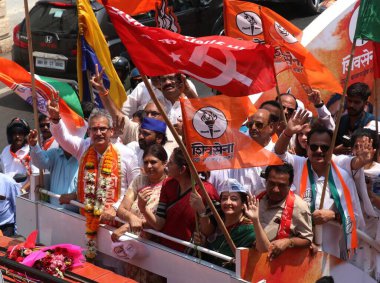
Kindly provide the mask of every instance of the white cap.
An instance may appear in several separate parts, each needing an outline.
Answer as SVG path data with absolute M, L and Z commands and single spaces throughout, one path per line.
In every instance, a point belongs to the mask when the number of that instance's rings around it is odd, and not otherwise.
M 229 178 L 221 183 L 219 191 L 220 195 L 223 192 L 240 192 L 248 194 L 248 192 L 246 188 L 235 179 Z

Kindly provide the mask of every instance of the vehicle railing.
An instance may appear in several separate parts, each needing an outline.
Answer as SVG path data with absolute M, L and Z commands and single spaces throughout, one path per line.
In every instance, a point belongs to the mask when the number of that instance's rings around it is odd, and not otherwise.
M 195 244 L 182 240 L 175 238 L 161 232 L 151 229 L 143 229 L 143 231 L 151 234 L 171 241 L 180 244 L 184 246 L 207 254 L 229 262 L 233 260 L 234 258 L 216 252 Z M 40 188 L 39 191 L 41 193 L 58 199 L 62 196 L 49 191 L 45 189 Z M 70 204 L 76 206 L 80 208 L 85 208 L 84 204 L 77 201 L 72 200 L 71 199 Z M 117 221 L 124 224 L 127 222 L 123 220 L 116 216 L 115 219 Z M 123 236 L 122 236 L 120 240 L 123 240 Z
M 216 256 L 225 260 L 229 261 L 234 259 L 226 256 L 204 248 L 185 241 L 180 240 L 172 237 L 160 232 L 150 229 L 143 229 L 145 231 L 152 234 L 172 241 L 186 246 L 206 253 L 206 252 L 201 250 L 207 250 L 210 255 Z M 358 238 L 360 239 L 372 247 L 380 254 L 380 243 L 361 230 L 357 229 Z M 59 199 L 60 196 L 44 189 L 40 189 L 40 192 Z M 79 207 L 84 208 L 84 205 L 81 203 L 76 201 L 72 201 L 69 203 Z M 122 223 L 126 223 L 125 221 L 117 217 L 116 216 L 115 220 Z M 329 222 L 339 228 L 340 224 L 336 222 Z M 222 257 L 219 256 L 224 256 Z

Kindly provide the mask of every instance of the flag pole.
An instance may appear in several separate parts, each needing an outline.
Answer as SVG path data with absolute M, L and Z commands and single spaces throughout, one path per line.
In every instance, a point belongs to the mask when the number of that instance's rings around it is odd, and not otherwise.
M 40 128 L 39 130 L 38 116 L 37 99 L 35 81 L 35 74 L 33 54 L 32 36 L 31 31 L 29 11 L 28 4 L 28 0 L 24 0 L 25 19 L 28 42 L 28 54 L 30 73 L 31 77 L 32 93 L 33 119 L 34 117 L 34 127 L 38 132 L 37 139 L 38 137 L 38 142 L 41 146 Z M 44 184 L 43 171 L 39 169 L 39 180 L 40 186 L 44 187 Z M 39 190 L 36 186 L 36 196 L 38 195 L 39 197 Z
M 185 146 L 182 141 L 168 117 L 166 113 L 163 109 L 156 96 L 153 91 L 152 87 L 145 74 L 141 74 L 144 83 L 147 88 L 151 98 L 162 115 L 166 123 L 183 153 L 193 177 L 198 184 L 208 205 L 210 208 L 217 222 L 219 227 L 223 233 L 228 244 L 235 255 L 236 253 L 236 247 L 231 238 L 219 214 L 213 204 L 206 190 L 190 157 L 187 151 Z
M 351 50 L 350 54 L 350 58 L 348 66 L 348 69 L 344 85 L 343 92 L 340 102 L 340 108 L 337 117 L 335 121 L 335 127 L 331 143 L 331 146 L 328 152 L 327 157 L 327 162 L 328 164 L 326 169 L 324 182 L 321 197 L 320 206 L 319 204 L 319 209 L 323 208 L 324 201 L 328 180 L 329 172 L 330 172 L 332 156 L 335 145 L 336 140 L 339 127 L 341 118 L 342 115 L 344 110 L 345 98 L 348 86 L 354 54 L 355 49 L 356 45 L 356 39 L 354 39 Z

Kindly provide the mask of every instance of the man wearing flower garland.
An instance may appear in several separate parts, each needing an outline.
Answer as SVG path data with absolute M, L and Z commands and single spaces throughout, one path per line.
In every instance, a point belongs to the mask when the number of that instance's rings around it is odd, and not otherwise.
M 77 199 L 84 203 L 87 227 L 86 232 L 88 243 L 87 258 L 94 258 L 96 254 L 96 245 L 95 240 L 100 221 L 111 221 L 116 214 L 116 210 L 112 206 L 125 192 L 131 182 L 140 172 L 138 165 L 137 160 L 132 151 L 120 143 L 111 144 L 111 139 L 113 132 L 113 125 L 111 116 L 105 111 L 101 109 L 94 109 L 89 118 L 89 124 L 88 131 L 90 138 L 85 139 L 75 136 L 70 135 L 60 117 L 59 107 L 57 101 L 53 100 L 48 102 L 48 108 L 52 123 L 51 128 L 53 135 L 61 146 L 79 160 L 78 185 L 77 195 L 72 194 L 68 195 L 66 201 Z

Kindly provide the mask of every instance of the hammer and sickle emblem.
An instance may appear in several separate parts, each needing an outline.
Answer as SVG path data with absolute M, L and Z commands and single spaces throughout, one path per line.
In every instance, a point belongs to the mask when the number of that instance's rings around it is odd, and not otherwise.
M 227 50 L 221 50 L 226 59 L 225 63 L 221 62 L 207 54 L 209 49 L 209 46 L 197 46 L 194 50 L 189 60 L 192 63 L 200 67 L 206 62 L 213 66 L 221 71 L 221 74 L 213 78 L 204 78 L 198 75 L 186 70 L 182 70 L 180 71 L 191 76 L 207 84 L 217 86 L 221 86 L 226 85 L 232 81 L 232 79 L 236 79 L 248 87 L 252 84 L 252 80 L 246 76 L 236 71 L 236 62 L 235 58 L 231 52 Z

